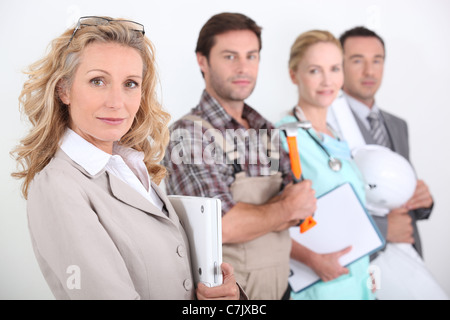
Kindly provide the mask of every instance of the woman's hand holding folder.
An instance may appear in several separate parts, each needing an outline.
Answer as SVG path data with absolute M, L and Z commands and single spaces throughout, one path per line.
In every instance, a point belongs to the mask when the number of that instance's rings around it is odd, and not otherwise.
M 233 268 L 230 264 L 226 263 L 222 263 L 221 267 L 223 275 L 223 284 L 219 286 L 213 287 L 208 287 L 199 281 L 196 292 L 198 300 L 240 300 L 240 289 L 236 282 L 234 274 Z

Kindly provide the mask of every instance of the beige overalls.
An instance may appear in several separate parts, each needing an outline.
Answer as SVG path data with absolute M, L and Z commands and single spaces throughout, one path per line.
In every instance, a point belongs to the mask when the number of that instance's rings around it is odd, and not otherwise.
M 289 267 L 291 240 L 288 230 L 277 232 L 270 232 L 251 241 L 235 244 L 223 244 L 223 261 L 231 264 L 234 268 L 236 280 L 242 287 L 250 299 L 264 300 L 268 299 L 280 300 L 286 292 L 288 285 Z M 270 199 L 279 193 L 282 182 L 281 172 L 277 171 L 267 176 L 248 177 L 245 172 L 235 173 L 235 181 L 231 184 L 230 189 L 234 201 L 258 205 L 266 204 Z M 223 134 L 202 118 L 192 115 L 186 115 L 183 119 L 202 122 L 203 127 L 210 129 L 209 133 L 214 135 L 216 144 L 224 148 L 229 163 L 233 163 L 238 156 L 234 149 L 234 143 L 223 143 Z M 279 159 L 278 150 L 272 150 L 271 159 Z

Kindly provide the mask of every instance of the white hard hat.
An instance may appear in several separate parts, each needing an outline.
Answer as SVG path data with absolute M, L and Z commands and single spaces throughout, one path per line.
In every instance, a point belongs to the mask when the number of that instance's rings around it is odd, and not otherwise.
M 405 158 L 385 147 L 377 145 L 367 145 L 353 150 L 352 154 L 355 162 L 362 174 L 366 188 L 366 206 L 372 214 L 383 215 L 387 214 L 390 210 L 401 207 L 413 196 L 416 187 L 417 181 L 415 173 L 411 165 Z

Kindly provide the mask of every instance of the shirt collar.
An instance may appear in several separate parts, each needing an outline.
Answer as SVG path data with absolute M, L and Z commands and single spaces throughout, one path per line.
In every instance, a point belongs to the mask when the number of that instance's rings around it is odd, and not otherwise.
M 144 158 L 144 153 L 136 150 L 132 148 L 122 146 L 115 142 L 113 145 L 113 155 L 120 155 L 129 166 L 135 167 L 137 163 L 143 162 Z
M 232 121 L 232 117 L 228 114 L 215 98 L 214 98 L 205 90 L 204 90 L 201 97 L 198 107 L 200 108 L 206 119 L 213 127 L 218 128 L 226 128 L 228 123 Z
M 68 127 L 61 141 L 60 148 L 75 162 L 86 170 L 91 175 L 95 175 L 104 169 L 111 159 L 112 155 L 105 152 L 90 143 Z M 131 148 L 120 146 L 116 141 L 113 145 L 113 155 L 120 155 L 124 160 L 128 166 L 133 167 L 138 163 L 144 159 L 144 154 Z
M 233 128 L 237 125 L 241 126 L 239 125 L 225 110 L 219 103 L 216 99 L 211 96 L 205 89 L 202 94 L 199 106 L 207 121 L 212 124 L 214 128 L 223 129 Z M 256 111 L 245 103 L 244 105 L 242 116 L 247 120 L 251 128 L 255 129 L 259 129 L 265 127 L 270 127 L 265 119 Z M 230 124 L 233 123 L 234 125 Z
M 376 103 L 375 102 L 373 106 L 371 109 L 366 105 L 349 95 L 344 92 L 343 93 L 343 94 L 352 110 L 354 111 L 359 118 L 365 122 L 366 122 L 368 116 L 371 111 L 375 112 L 379 114 L 380 110 Z
M 105 168 L 106 164 L 110 161 L 111 155 L 101 150 L 90 143 L 69 128 L 68 127 L 61 141 L 60 148 L 75 162 L 79 165 L 83 167 L 90 175 L 95 175 Z

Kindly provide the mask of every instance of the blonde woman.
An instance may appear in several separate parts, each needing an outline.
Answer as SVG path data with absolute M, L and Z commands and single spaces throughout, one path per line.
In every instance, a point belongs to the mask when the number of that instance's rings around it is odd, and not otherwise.
M 144 26 L 136 22 L 105 17 L 81 17 L 75 29 L 69 29 L 52 42 L 48 55 L 30 67 L 20 98 L 22 110 L 31 123 L 31 130 L 14 152 L 22 170 L 14 173 L 15 177 L 24 179 L 22 191 L 27 201 L 28 218 L 33 247 L 41 269 L 56 299 L 189 299 L 240 298 L 231 265 L 223 264 L 224 285 L 209 289 L 200 283 L 195 291 L 190 263 L 188 241 L 174 209 L 157 185 L 165 175 L 165 168 L 159 165 L 169 138 L 168 128 L 169 114 L 163 111 L 156 98 L 155 87 L 157 81 L 153 46 L 145 35 Z
M 304 178 L 312 181 L 312 186 L 318 197 L 344 183 L 351 183 L 361 201 L 365 202 L 364 188 L 360 173 L 352 162 L 350 151 L 345 141 L 341 139 L 326 122 L 328 109 L 336 97 L 343 83 L 343 72 L 342 68 L 343 56 L 340 43 L 330 32 L 318 30 L 313 30 L 301 34 L 292 45 L 289 63 L 289 71 L 292 82 L 297 86 L 299 95 L 297 105 L 290 110 L 290 114 L 281 120 L 278 125 L 291 122 L 302 121 L 311 121 L 312 129 L 299 129 L 297 138 L 299 151 L 302 163 L 302 170 Z M 318 254 L 294 241 L 292 243 L 291 257 L 308 266 L 320 277 L 321 281 L 298 293 L 292 293 L 292 299 L 373 299 L 373 295 L 367 285 L 369 261 L 368 255 L 344 268 L 339 262 L 339 257 L 349 252 L 352 247 L 344 248 L 340 251 L 327 254 Z M 285 137 L 282 144 L 288 149 Z

